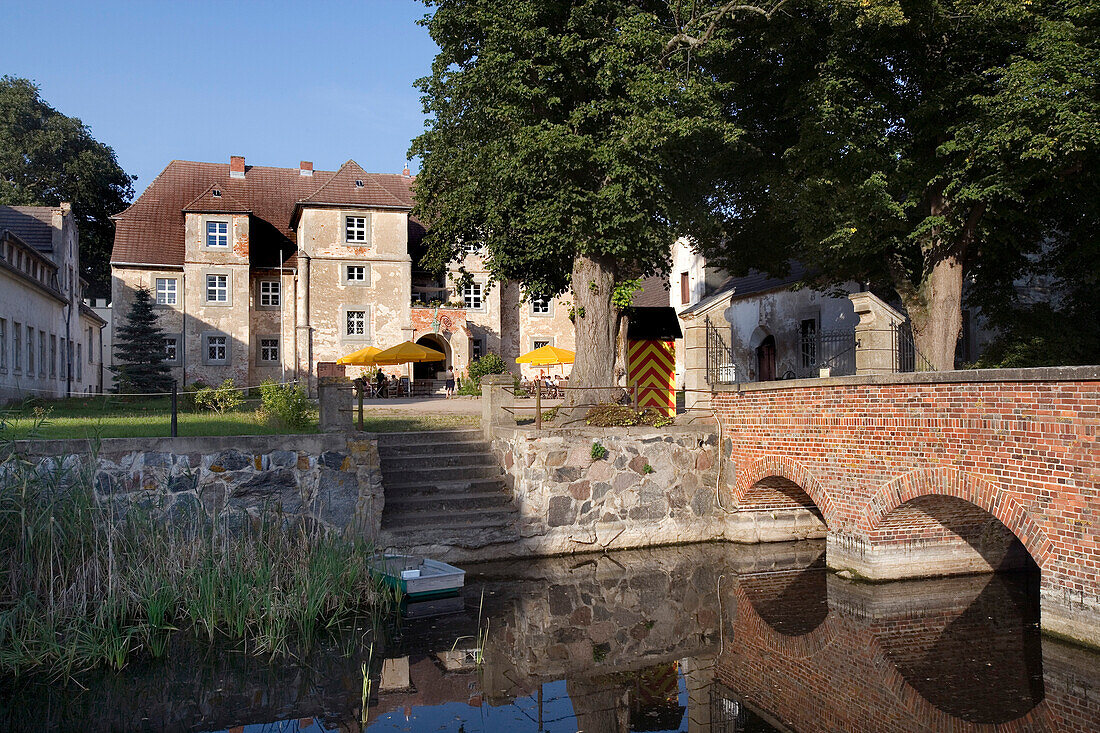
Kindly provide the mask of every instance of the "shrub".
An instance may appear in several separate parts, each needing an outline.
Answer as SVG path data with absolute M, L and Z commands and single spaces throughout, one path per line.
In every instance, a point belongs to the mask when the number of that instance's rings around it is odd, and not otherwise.
M 607 449 L 598 442 L 594 442 L 591 448 L 590 455 L 592 461 L 600 460 L 606 457 L 608 453 Z
M 260 386 L 261 400 L 261 412 L 267 420 L 282 428 L 291 429 L 301 429 L 311 426 L 313 406 L 306 392 L 299 384 L 281 384 L 266 379 Z
M 586 415 L 585 421 L 587 425 L 599 427 L 629 427 L 634 426 L 663 427 L 673 424 L 674 420 L 664 413 L 652 407 L 639 410 L 627 405 L 607 404 L 601 404 L 591 408 Z
M 215 388 L 204 386 L 198 388 L 193 397 L 196 408 L 221 413 L 240 405 L 244 402 L 244 398 L 240 391 L 236 388 L 233 379 L 226 379 L 221 385 Z
M 479 359 L 472 361 L 469 367 L 469 378 L 479 385 L 482 376 L 494 374 L 504 374 L 508 372 L 507 366 L 502 357 L 494 353 L 488 353 Z
M 481 396 L 481 388 L 477 381 L 471 378 L 462 380 L 457 389 L 456 394 L 470 396 Z

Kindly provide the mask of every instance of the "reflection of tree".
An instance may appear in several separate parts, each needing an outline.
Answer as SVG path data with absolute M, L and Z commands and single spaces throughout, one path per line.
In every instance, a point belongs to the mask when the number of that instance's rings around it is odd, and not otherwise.
M 573 707 L 579 730 L 606 731 L 613 732 L 670 730 L 678 728 L 683 718 L 685 708 L 679 704 L 679 665 L 675 661 L 651 666 L 637 671 L 586 677 L 571 677 L 567 679 L 567 688 Z

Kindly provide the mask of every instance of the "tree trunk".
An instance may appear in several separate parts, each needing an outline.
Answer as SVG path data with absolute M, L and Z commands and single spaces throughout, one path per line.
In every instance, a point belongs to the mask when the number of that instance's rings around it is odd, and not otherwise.
M 930 369 L 940 371 L 953 369 L 956 347 L 962 323 L 961 302 L 963 275 L 963 267 L 957 256 L 947 256 L 926 266 L 926 271 L 918 289 L 898 289 L 911 320 L 916 353 L 917 369 Z
M 616 278 L 616 266 L 613 258 L 578 254 L 573 261 L 572 283 L 576 348 L 576 357 L 568 384 L 570 388 L 582 387 L 587 389 L 569 389 L 563 406 L 568 421 L 583 419 L 589 406 L 609 401 L 614 398 L 616 381 L 614 371 L 616 358 L 619 317 L 618 309 L 613 308 L 611 300 Z

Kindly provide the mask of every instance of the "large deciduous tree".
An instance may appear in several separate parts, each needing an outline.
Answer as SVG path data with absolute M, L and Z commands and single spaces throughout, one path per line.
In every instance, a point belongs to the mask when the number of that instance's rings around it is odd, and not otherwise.
M 767 24 L 750 18 L 712 34 L 722 49 L 706 61 L 709 70 L 729 83 L 727 102 L 734 123 L 746 132 L 730 154 L 728 245 L 710 253 L 734 270 L 796 256 L 816 268 L 823 278 L 871 280 L 892 286 L 911 317 L 918 350 L 938 369 L 952 368 L 960 325 L 964 283 L 970 278 L 975 294 L 997 282 L 1009 286 L 1034 262 L 1065 249 L 1066 236 L 1096 238 L 1095 206 L 1079 206 L 1089 190 L 1095 192 L 1097 148 L 1100 138 L 1100 7 L 1087 0 L 871 0 L 859 3 L 822 0 L 790 0 Z
M 713 162 L 706 152 L 726 150 L 736 138 L 721 109 L 717 83 L 701 83 L 684 64 L 666 62 L 665 50 L 674 21 L 666 2 L 587 0 L 548 2 L 541 0 L 425 0 L 433 12 L 423 21 L 440 49 L 429 76 L 419 82 L 429 120 L 426 131 L 413 142 L 411 152 L 422 159 L 416 183 L 416 213 L 429 224 L 429 262 L 439 269 L 457 256 L 462 242 L 478 240 L 486 245 L 488 267 L 495 279 L 519 281 L 530 296 L 547 297 L 572 289 L 577 352 L 571 386 L 607 387 L 614 384 L 618 313 L 611 297 L 618 280 L 667 269 L 671 242 L 686 231 L 703 240 L 713 232 Z M 609 391 L 570 395 L 574 404 L 608 398 Z
M 82 274 L 88 281 L 93 295 L 105 296 L 110 293 L 109 260 L 115 227 L 109 217 L 125 209 L 133 195 L 132 178 L 123 171 L 110 147 L 95 140 L 88 129 L 79 119 L 62 114 L 40 98 L 38 87 L 27 79 L 0 77 L 0 205 L 54 205 L 70 201 L 79 228 Z

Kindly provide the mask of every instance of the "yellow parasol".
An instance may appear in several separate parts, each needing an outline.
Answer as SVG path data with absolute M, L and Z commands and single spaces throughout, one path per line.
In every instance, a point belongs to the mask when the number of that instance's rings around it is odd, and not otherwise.
M 546 345 L 529 352 L 517 358 L 516 362 L 520 364 L 530 364 L 534 366 L 541 366 L 573 364 L 575 359 L 575 352 L 555 347 L 550 345 Z
M 413 362 L 428 362 L 443 361 L 447 358 L 444 353 L 414 343 L 407 341 L 379 352 L 373 356 L 374 364 L 385 365 L 395 365 Z
M 382 350 L 373 346 L 368 346 L 351 353 L 336 360 L 338 364 L 357 366 L 372 366 L 376 365 L 374 358 Z

